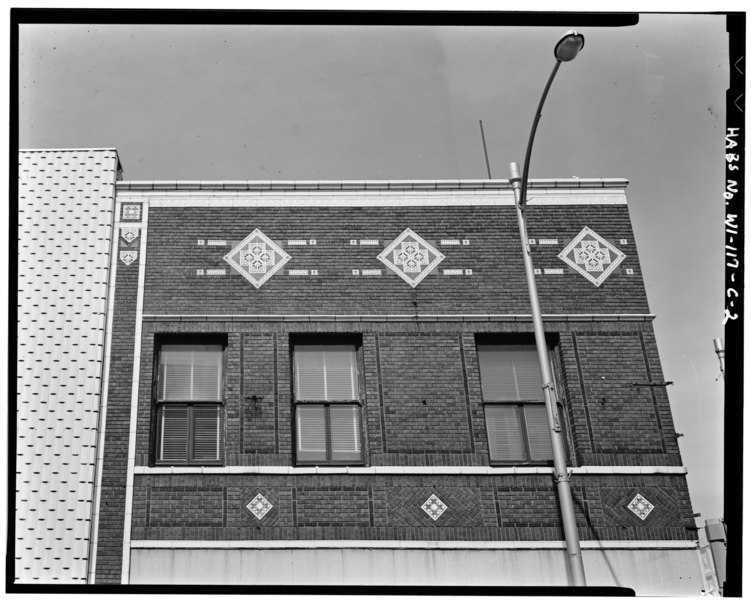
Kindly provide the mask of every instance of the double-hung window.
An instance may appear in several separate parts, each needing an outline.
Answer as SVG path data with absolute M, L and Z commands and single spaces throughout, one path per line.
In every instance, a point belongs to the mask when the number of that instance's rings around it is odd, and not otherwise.
M 360 397 L 356 346 L 352 344 L 324 345 L 297 344 L 294 348 L 294 378 L 296 445 L 296 460 L 298 464 L 357 464 L 363 462 Z
M 222 453 L 223 375 L 222 371 L 223 349 L 222 344 L 162 344 L 159 350 L 156 401 L 156 429 L 155 460 L 156 464 L 222 464 Z
M 478 355 L 491 463 L 502 464 L 547 464 L 552 462 L 553 456 L 544 397 L 544 392 L 537 351 L 534 345 L 509 345 L 483 344 L 478 346 Z

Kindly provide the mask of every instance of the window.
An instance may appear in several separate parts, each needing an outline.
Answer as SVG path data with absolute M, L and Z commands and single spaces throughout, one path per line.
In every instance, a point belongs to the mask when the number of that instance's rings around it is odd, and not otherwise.
M 511 464 L 536 463 L 551 463 L 553 455 L 544 400 L 543 384 L 536 347 L 528 345 L 484 345 L 478 345 L 478 355 L 491 462 Z
M 356 348 L 354 344 L 327 345 L 298 344 L 294 346 L 294 377 L 296 444 L 296 459 L 299 464 L 350 464 L 363 462 L 361 436 L 361 411 L 359 403 L 359 386 Z
M 220 464 L 222 460 L 222 428 L 223 400 L 222 369 L 223 349 L 221 344 L 163 344 L 160 348 L 156 400 L 156 439 L 155 458 L 157 463 L 168 464 Z

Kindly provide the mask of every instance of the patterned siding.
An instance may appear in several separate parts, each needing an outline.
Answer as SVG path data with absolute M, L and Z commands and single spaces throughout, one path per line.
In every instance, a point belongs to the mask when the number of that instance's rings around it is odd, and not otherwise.
M 96 457 L 97 430 L 104 352 L 108 276 L 118 159 L 115 150 L 36 150 L 19 152 L 19 261 L 17 409 L 17 462 L 15 582 L 23 583 L 84 583 L 86 579 Z

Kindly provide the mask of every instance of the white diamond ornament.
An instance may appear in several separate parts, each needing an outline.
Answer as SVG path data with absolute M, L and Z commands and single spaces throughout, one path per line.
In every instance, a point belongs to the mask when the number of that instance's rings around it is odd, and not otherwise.
M 438 519 L 448 508 L 434 493 L 428 499 L 421 507 L 434 521 Z
M 246 507 L 258 520 L 261 520 L 273 506 L 263 495 L 259 493 L 250 502 Z
M 644 521 L 654 508 L 654 505 L 652 504 L 640 494 L 637 494 L 628 506 L 629 509 L 638 517 Z
M 580 233 L 559 253 L 558 257 L 592 283 L 598 287 L 607 279 L 626 257 L 626 255 L 598 234 L 588 227 L 584 227 Z
M 246 279 L 258 290 L 267 280 L 281 269 L 291 258 L 283 249 L 264 234 L 258 229 L 256 229 L 224 256 L 224 260 L 236 271 Z
M 445 256 L 411 229 L 407 228 L 390 244 L 379 254 L 377 258 L 414 288 L 444 260 Z

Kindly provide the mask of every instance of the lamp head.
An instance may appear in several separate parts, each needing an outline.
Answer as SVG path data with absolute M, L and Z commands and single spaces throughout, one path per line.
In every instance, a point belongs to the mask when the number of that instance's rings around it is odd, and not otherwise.
M 584 36 L 573 30 L 568 30 L 555 46 L 554 53 L 557 60 L 561 62 L 567 62 L 573 60 L 578 54 L 584 46 Z

